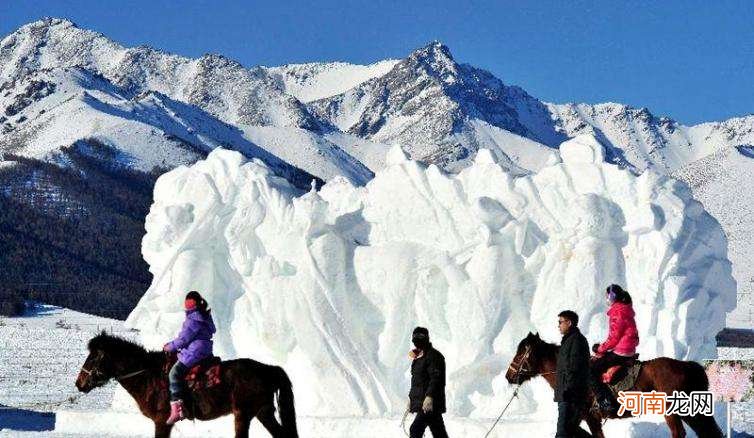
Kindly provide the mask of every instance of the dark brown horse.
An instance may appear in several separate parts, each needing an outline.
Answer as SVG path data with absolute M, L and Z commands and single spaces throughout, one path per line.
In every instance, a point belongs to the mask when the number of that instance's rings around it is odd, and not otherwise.
M 297 438 L 296 420 L 291 383 L 283 368 L 263 364 L 246 358 L 221 362 L 221 384 L 193 393 L 191 401 L 187 401 L 187 415 L 189 419 L 209 420 L 232 413 L 235 417 L 235 438 L 248 438 L 251 419 L 256 417 L 274 438 Z M 76 380 L 76 387 L 83 392 L 88 392 L 112 379 L 117 380 L 136 401 L 142 413 L 153 421 L 155 426 L 155 438 L 168 438 L 173 426 L 165 424 L 170 412 L 170 399 L 164 365 L 167 358 L 164 352 L 150 352 L 133 342 L 103 333 L 90 340 L 88 347 L 90 352 Z M 278 393 L 278 405 L 282 426 L 275 418 L 274 396 Z
M 665 357 L 660 357 L 643 362 L 641 370 L 631 391 L 649 392 L 653 390 L 671 395 L 674 391 L 683 391 L 689 394 L 693 391 L 708 391 L 708 381 L 704 368 L 696 362 L 688 361 L 681 361 Z M 538 334 L 529 333 L 520 343 L 506 374 L 508 383 L 519 384 L 537 376 L 543 376 L 553 389 L 556 383 L 557 360 L 560 347 L 543 341 Z M 700 438 L 723 437 L 722 432 L 713 417 L 700 414 L 693 416 L 668 415 L 665 419 L 673 438 L 684 437 L 686 434 L 683 423 L 688 424 Z M 602 428 L 602 415 L 596 409 L 586 409 L 582 414 L 582 418 L 587 424 L 593 437 L 605 438 Z M 627 411 L 621 418 L 627 418 L 632 415 Z M 589 403 L 593 403 L 593 395 L 590 391 Z M 582 430 L 584 436 L 590 436 L 587 432 Z M 618 418 L 616 415 L 609 418 Z

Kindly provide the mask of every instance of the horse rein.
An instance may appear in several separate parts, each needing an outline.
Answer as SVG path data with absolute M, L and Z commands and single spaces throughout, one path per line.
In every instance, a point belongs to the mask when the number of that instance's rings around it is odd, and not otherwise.
M 521 373 L 527 371 L 524 367 L 526 364 L 530 369 L 531 366 L 528 360 L 531 350 L 531 346 L 527 345 L 526 350 L 517 364 L 512 361 L 508 368 L 516 373 L 516 386 L 509 400 L 483 438 L 488 438 L 499 422 L 511 404 L 514 398 L 516 398 L 521 387 Z
M 145 372 L 147 369 L 142 369 L 134 372 L 129 373 L 122 375 L 112 377 L 117 381 L 118 381 L 132 377 Z M 104 373 L 102 373 L 99 369 L 93 368 L 91 371 L 82 366 L 81 371 L 94 378 L 98 375 L 102 375 L 104 377 Z M 107 382 L 109 378 L 103 378 L 95 381 L 94 384 L 103 384 Z
M 483 438 L 488 438 L 499 422 L 511 404 L 515 396 L 516 398 L 521 387 L 521 377 L 522 372 L 532 373 L 533 371 L 530 363 L 529 362 L 529 356 L 531 352 L 531 346 L 527 345 L 526 350 L 519 361 L 515 363 L 512 361 L 508 368 L 516 373 L 516 387 L 513 392 L 510 399 Z M 531 376 L 553 374 L 556 372 L 540 372 Z M 527 369 L 523 367 L 527 365 Z
M 529 356 L 531 352 L 531 346 L 527 345 L 526 350 L 518 362 L 517 364 L 512 361 L 508 368 L 516 373 L 516 384 L 520 386 L 521 380 L 521 373 L 531 373 L 531 365 L 529 362 Z
M 529 356 L 531 352 L 531 346 L 527 345 L 525 352 L 517 364 L 513 362 L 509 365 L 508 370 L 513 370 L 516 374 L 517 380 L 516 384 L 519 385 L 520 383 L 522 373 L 526 373 L 531 374 L 531 377 L 534 377 L 538 375 L 542 376 L 552 374 L 556 374 L 556 371 L 545 372 L 541 372 L 534 374 L 530 363 L 529 362 Z

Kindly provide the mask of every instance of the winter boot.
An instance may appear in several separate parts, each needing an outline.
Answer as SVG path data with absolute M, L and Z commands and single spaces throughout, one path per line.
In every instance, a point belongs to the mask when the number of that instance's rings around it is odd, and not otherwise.
M 171 425 L 185 418 L 183 410 L 183 400 L 170 401 L 171 406 L 171 410 L 170 415 L 165 424 Z
M 610 416 L 616 413 L 618 409 L 615 402 L 613 397 L 611 391 L 603 385 L 601 385 L 596 393 L 599 408 L 604 417 Z

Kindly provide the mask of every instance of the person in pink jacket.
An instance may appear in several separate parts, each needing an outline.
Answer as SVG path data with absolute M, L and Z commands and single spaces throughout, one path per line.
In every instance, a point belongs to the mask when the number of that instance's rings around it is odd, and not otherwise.
M 591 376 L 592 387 L 601 410 L 606 413 L 610 413 L 616 409 L 616 404 L 610 391 L 602 381 L 602 374 L 614 365 L 627 365 L 632 361 L 639 343 L 639 338 L 630 294 L 618 285 L 613 284 L 606 288 L 606 296 L 609 306 L 607 313 L 609 320 L 609 331 L 607 339 L 600 344 L 594 344 L 592 350 L 598 356 L 592 361 Z

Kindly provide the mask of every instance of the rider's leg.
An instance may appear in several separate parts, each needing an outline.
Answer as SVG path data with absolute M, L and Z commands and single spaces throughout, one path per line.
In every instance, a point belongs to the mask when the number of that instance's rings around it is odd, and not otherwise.
M 169 376 L 169 388 L 171 395 L 171 410 L 170 415 L 165 424 L 171 425 L 184 418 L 183 405 L 183 399 L 186 390 L 185 377 L 189 370 L 189 368 L 184 365 L 179 361 L 177 361 L 170 370 Z
M 612 352 L 606 352 L 603 356 L 592 362 L 590 373 L 590 385 L 596 397 L 600 408 L 607 413 L 614 410 L 615 406 L 611 392 L 607 385 L 602 380 L 602 374 L 612 366 L 623 363 L 622 358 Z
M 601 357 L 597 358 L 591 362 L 590 369 L 590 385 L 594 391 L 596 391 L 600 388 L 598 388 L 602 382 L 602 375 L 609 367 L 609 359 L 607 354 Z
M 189 370 L 189 368 L 184 365 L 179 361 L 177 361 L 170 370 L 169 377 L 169 387 L 172 401 L 182 400 L 186 390 L 185 377 Z

